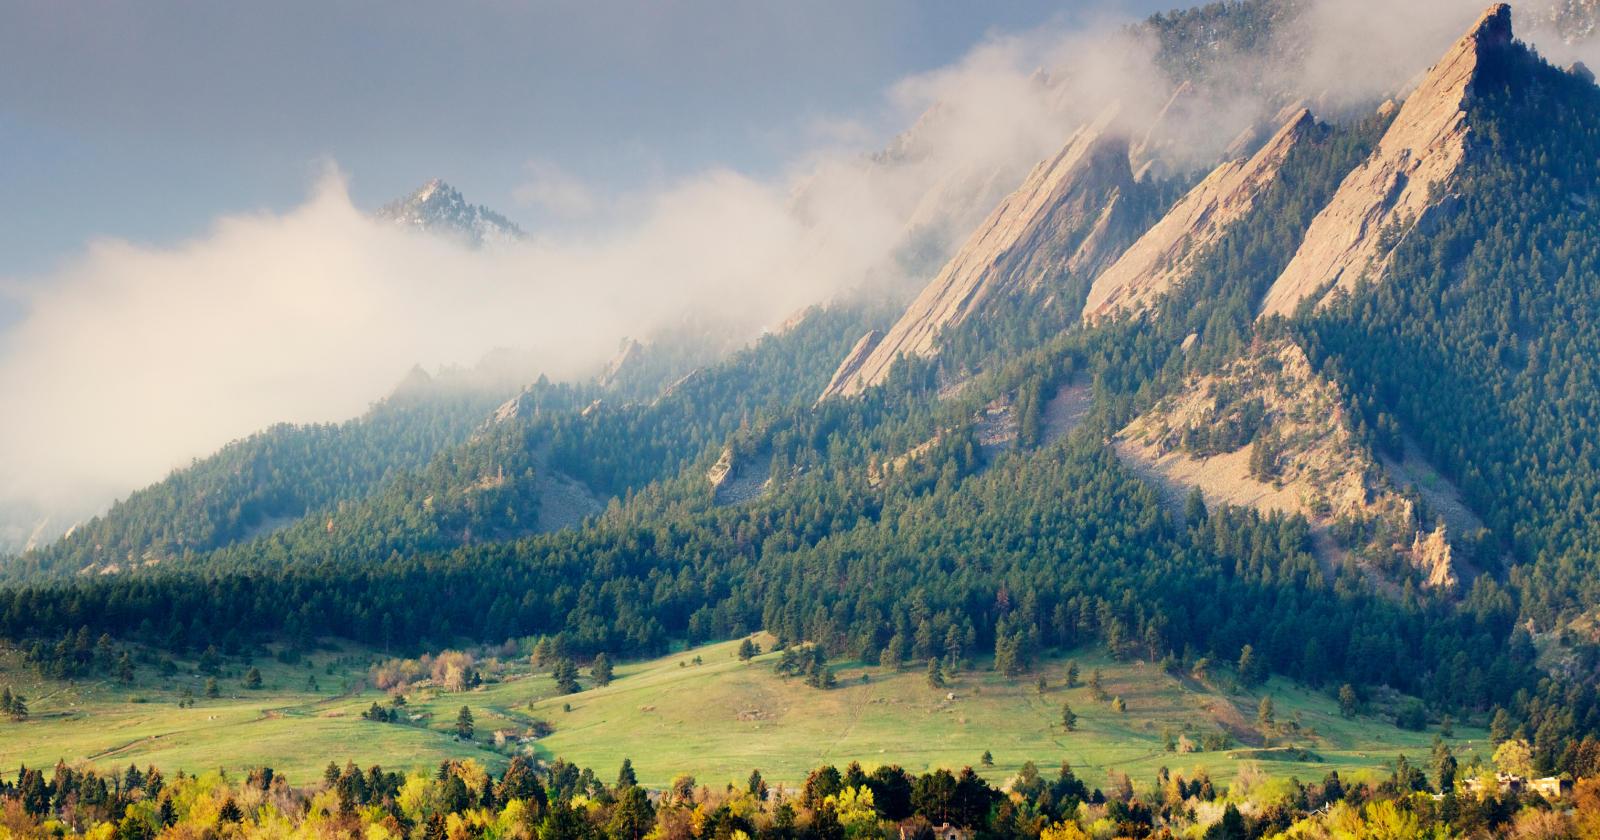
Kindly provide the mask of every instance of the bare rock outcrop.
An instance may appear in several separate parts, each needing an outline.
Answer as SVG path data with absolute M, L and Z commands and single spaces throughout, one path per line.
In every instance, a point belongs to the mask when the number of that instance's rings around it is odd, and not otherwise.
M 1082 315 L 1086 321 L 1094 321 L 1120 311 L 1135 313 L 1146 311 L 1156 299 L 1192 271 L 1196 257 L 1223 235 L 1229 224 L 1247 215 L 1257 198 L 1274 181 L 1287 155 L 1314 124 L 1310 111 L 1301 107 L 1254 156 L 1223 163 L 1173 207 L 1169 213 L 1133 245 L 1112 267 L 1095 279 Z
M 1180 507 L 1193 487 L 1200 487 L 1209 507 L 1224 503 L 1306 515 L 1316 531 L 1326 531 L 1338 518 L 1362 522 L 1384 520 L 1386 534 L 1407 534 L 1416 530 L 1413 505 L 1386 479 L 1382 469 L 1350 431 L 1346 408 L 1335 385 L 1312 369 L 1303 351 L 1291 342 L 1282 340 L 1255 346 L 1251 352 L 1211 373 L 1194 375 L 1184 387 L 1160 401 L 1117 434 L 1112 444 L 1123 461 L 1142 477 L 1162 489 L 1170 505 Z
M 640 364 L 645 352 L 644 346 L 634 339 L 623 338 L 618 353 L 607 364 L 600 378 L 600 386 L 605 387 L 610 387 L 616 384 L 623 375 L 631 368 Z
M 852 394 L 882 381 L 900 354 L 928 356 L 941 329 L 961 323 L 993 296 L 1029 288 L 1048 276 L 1061 271 L 1092 275 L 1111 264 L 1132 237 L 1127 198 L 1133 185 L 1126 135 L 1117 130 L 1120 107 L 1112 106 L 1090 125 L 1080 129 L 1056 156 L 1037 165 L 1020 188 L 997 206 L 899 321 L 858 366 L 855 374 L 839 378 L 821 395 Z
M 1375 282 L 1383 277 L 1396 240 L 1447 192 L 1466 157 L 1470 131 L 1465 112 L 1474 94 L 1474 80 L 1487 53 L 1512 42 L 1510 7 L 1502 3 L 1489 8 L 1444 58 L 1430 69 L 1419 88 L 1408 98 L 1369 160 L 1348 175 L 1326 208 L 1313 221 L 1299 250 L 1269 291 L 1261 306 L 1262 315 L 1290 315 L 1307 296 L 1327 290 L 1354 287 L 1363 276 Z
M 1457 585 L 1458 579 L 1452 560 L 1452 550 L 1446 536 L 1446 527 L 1442 523 L 1430 535 L 1417 530 L 1412 549 L 1412 563 L 1426 575 L 1425 586 L 1432 588 L 1452 588 Z
M 537 412 L 537 407 L 535 399 L 530 391 L 525 391 L 504 403 L 496 409 L 490 421 L 494 426 L 526 417 L 536 416 Z
M 881 330 L 873 329 L 858 341 L 836 372 L 824 393 L 824 397 L 831 394 L 842 392 L 859 373 L 862 367 L 871 355 L 881 343 L 885 335 Z

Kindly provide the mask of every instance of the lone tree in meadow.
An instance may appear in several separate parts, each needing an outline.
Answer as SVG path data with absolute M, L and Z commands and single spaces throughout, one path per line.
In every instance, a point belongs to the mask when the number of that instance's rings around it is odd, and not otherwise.
M 1097 702 L 1104 702 L 1107 698 L 1103 685 L 1102 677 L 1100 669 L 1096 667 L 1091 672 L 1087 685 L 1090 692 L 1091 698 Z
M 247 673 L 245 680 L 245 688 L 252 690 L 259 690 L 262 686 L 262 677 L 258 668 L 252 667 Z
M 569 659 L 561 659 L 555 665 L 553 672 L 556 682 L 557 693 L 564 695 L 576 693 L 580 690 L 576 665 Z
M 1356 717 L 1358 698 L 1354 688 L 1351 684 L 1346 684 L 1340 689 L 1339 696 L 1340 711 L 1342 716 L 1348 719 Z
M 1263 737 L 1263 746 L 1269 746 L 1270 738 L 1275 727 L 1275 712 L 1271 697 L 1267 696 L 1262 699 L 1258 709 L 1257 726 Z
M 472 740 L 474 732 L 474 719 L 468 706 L 464 705 L 459 712 L 455 724 L 455 729 L 458 736 L 465 740 Z
M 748 637 L 742 640 L 738 648 L 738 658 L 743 662 L 748 662 L 760 653 L 760 648 Z
M 220 690 L 215 677 L 209 677 L 206 684 L 205 695 L 208 699 L 218 699 L 220 696 Z
M 2 695 L 0 693 L 0 712 L 6 715 L 14 722 L 20 722 L 26 719 L 29 714 L 25 699 L 20 693 L 13 694 L 8 686 Z
M 994 766 L 994 760 L 990 751 L 986 749 L 980 759 L 981 766 L 990 767 Z
M 1071 689 L 1077 687 L 1080 674 L 1078 665 L 1075 659 L 1070 659 L 1065 663 L 1064 674 L 1066 683 L 1064 687 Z
M 601 687 L 609 685 L 613 678 L 613 666 L 606 654 L 603 652 L 598 654 L 591 668 L 591 674 L 596 686 Z
M 1062 712 L 1062 723 L 1065 730 L 1070 732 L 1074 730 L 1077 722 L 1077 717 L 1069 703 L 1063 703 Z M 984 757 L 988 757 L 987 751 Z
M 943 688 L 945 685 L 943 674 L 937 659 L 930 659 L 929 661 L 926 679 L 929 687 L 934 689 Z

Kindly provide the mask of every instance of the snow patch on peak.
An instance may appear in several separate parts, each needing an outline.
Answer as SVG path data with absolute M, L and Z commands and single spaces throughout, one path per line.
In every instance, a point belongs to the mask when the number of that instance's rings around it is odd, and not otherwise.
M 516 224 L 483 206 L 469 204 L 459 191 L 440 179 L 432 179 L 408 196 L 385 205 L 376 214 L 378 218 L 407 228 L 459 237 L 473 248 L 501 246 L 521 241 L 525 235 Z

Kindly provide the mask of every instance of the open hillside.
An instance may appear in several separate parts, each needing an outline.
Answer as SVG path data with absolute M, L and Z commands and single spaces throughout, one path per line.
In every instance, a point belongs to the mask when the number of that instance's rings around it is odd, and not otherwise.
M 1204 767 L 1221 782 L 1249 764 L 1272 775 L 1320 778 L 1335 769 L 1346 779 L 1379 773 L 1402 752 L 1418 760 L 1429 753 L 1438 727 L 1409 732 L 1394 725 L 1399 696 L 1372 696 L 1356 717 L 1343 717 L 1337 697 L 1280 679 L 1243 691 L 1225 667 L 1196 680 L 1192 668 L 1169 671 L 1152 662 L 1113 659 L 1104 650 L 1086 649 L 1040 660 L 1034 672 L 1009 679 L 982 662 L 932 689 L 922 668 L 890 669 L 845 660 L 831 663 L 838 686 L 825 691 L 773 672 L 781 654 L 770 651 L 741 662 L 737 642 L 723 642 L 617 667 L 612 683 L 599 688 L 585 671 L 577 694 L 559 695 L 549 668 L 532 667 L 527 657 L 477 662 L 484 686 L 459 692 L 428 681 L 409 689 L 397 723 L 377 723 L 361 717 L 374 703 L 394 707 L 366 662 L 383 659 L 377 652 L 344 643 L 291 664 L 263 657 L 252 664 L 262 676 L 261 689 L 245 688 L 246 665 L 230 659 L 219 669 L 219 698 L 208 698 L 199 661 L 178 661 L 171 677 L 139 667 L 130 686 L 113 679 L 42 680 L 13 653 L 5 657 L 0 683 L 25 697 L 31 714 L 23 723 L 0 722 L 0 766 L 51 766 L 59 760 L 111 770 L 130 764 L 235 773 L 266 766 L 305 784 L 319 777 L 329 761 L 403 769 L 469 757 L 498 772 L 516 754 L 608 771 L 624 757 L 632 759 L 642 784 L 662 788 L 683 772 L 712 785 L 743 781 L 755 767 L 770 781 L 796 789 L 813 766 L 896 763 L 915 773 L 972 766 L 999 783 L 1028 760 L 1047 768 L 1068 760 L 1091 787 L 1110 787 L 1110 770 L 1152 780 L 1158 768 Z M 1488 757 L 1484 731 L 1456 725 L 1450 744 L 1463 764 Z M 1256 716 L 1263 696 L 1273 700 L 1277 724 L 1266 746 Z M 461 740 L 453 728 L 462 705 L 473 710 L 475 740 Z M 1087 683 L 1098 668 L 1105 700 L 1096 701 Z M 1080 668 L 1076 687 L 1065 687 L 1068 659 Z M 1072 732 L 1062 728 L 1063 703 L 1078 716 Z

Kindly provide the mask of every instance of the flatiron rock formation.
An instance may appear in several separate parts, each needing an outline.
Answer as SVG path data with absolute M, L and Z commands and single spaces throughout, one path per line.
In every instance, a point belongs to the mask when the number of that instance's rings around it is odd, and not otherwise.
M 979 309 L 990 296 L 1028 288 L 1053 272 L 1064 271 L 1092 275 L 1111 263 L 1132 237 L 1128 198 L 1133 182 L 1126 136 L 1115 129 L 1121 109 L 1113 105 L 1092 124 L 1079 130 L 1056 156 L 1036 166 L 1020 188 L 1002 201 L 876 347 L 857 365 L 854 352 L 845 364 L 857 367 L 853 375 L 842 367 L 822 397 L 856 393 L 883 380 L 900 354 L 927 356 L 941 328 L 957 325 Z
M 1112 267 L 1094 280 L 1083 314 L 1086 321 L 1098 320 L 1119 311 L 1138 313 L 1149 309 L 1154 300 L 1191 272 L 1196 256 L 1222 236 L 1229 224 L 1248 214 L 1256 199 L 1275 179 L 1285 158 L 1314 122 L 1309 111 L 1301 107 L 1254 156 L 1223 163 L 1173 207 L 1163 219 L 1141 237 Z
M 1444 199 L 1465 157 L 1470 132 L 1465 111 L 1474 94 L 1473 84 L 1485 55 L 1512 41 L 1510 7 L 1502 3 L 1491 7 L 1441 61 L 1430 69 L 1418 90 L 1406 101 L 1369 160 L 1348 175 L 1326 208 L 1314 219 L 1298 252 L 1269 291 L 1262 305 L 1262 315 L 1290 315 L 1307 296 L 1338 288 L 1351 289 L 1363 277 L 1376 281 L 1383 277 L 1391 251 L 1401 235 Z

